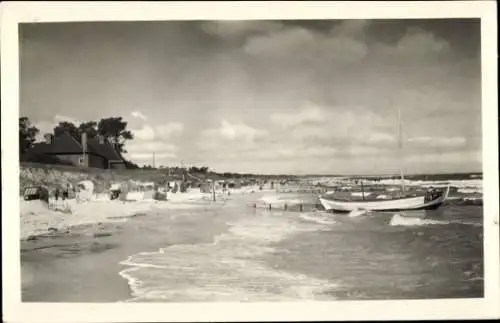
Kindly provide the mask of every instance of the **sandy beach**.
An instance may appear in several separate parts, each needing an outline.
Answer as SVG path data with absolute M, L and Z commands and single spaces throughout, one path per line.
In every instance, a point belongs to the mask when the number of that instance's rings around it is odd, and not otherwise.
M 64 213 L 42 208 L 41 202 L 22 202 L 23 238 L 21 244 L 23 301 L 72 302 L 118 302 L 259 301 L 410 298 L 434 297 L 480 297 L 482 293 L 482 268 L 481 255 L 482 205 L 461 205 L 456 199 L 436 211 L 411 214 L 392 213 L 373 215 L 363 213 L 349 216 L 326 213 L 317 208 L 315 194 L 281 193 L 271 190 L 240 189 L 232 191 L 231 195 L 216 194 L 216 202 L 212 202 L 212 196 L 195 190 L 170 196 L 168 201 L 147 201 L 124 202 L 107 201 L 103 198 L 80 204 L 69 201 L 73 213 Z M 393 285 L 380 285 L 390 277 L 398 277 Z
M 21 201 L 21 244 L 23 300 L 28 301 L 108 301 L 123 301 L 130 298 L 130 289 L 126 280 L 117 274 L 124 268 L 120 263 L 130 255 L 145 250 L 154 250 L 159 245 L 175 245 L 190 240 L 210 241 L 228 227 L 224 221 L 219 221 L 229 203 L 234 208 L 244 209 L 253 204 L 266 203 L 259 199 L 264 195 L 269 196 L 272 192 L 253 193 L 254 189 L 233 190 L 232 195 L 216 194 L 216 202 L 212 202 L 212 195 L 200 193 L 195 190 L 182 194 L 171 194 L 168 201 L 141 201 L 131 202 L 109 201 L 103 196 L 91 202 L 79 204 L 72 200 L 67 201 L 67 206 L 71 209 L 71 213 L 50 209 L 42 201 Z M 142 232 L 161 218 L 171 222 L 172 227 L 181 224 L 182 228 L 157 235 L 154 239 Z

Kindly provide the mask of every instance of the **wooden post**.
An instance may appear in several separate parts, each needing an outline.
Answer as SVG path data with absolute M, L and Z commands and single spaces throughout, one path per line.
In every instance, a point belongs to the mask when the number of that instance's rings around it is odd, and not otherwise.
M 269 205 L 269 210 L 273 209 L 272 208 L 272 205 L 270 203 Z
M 287 209 L 287 204 L 285 202 L 284 207 L 285 212 Z
M 217 201 L 216 200 L 215 187 L 215 181 L 212 182 L 212 186 L 213 202 Z
M 303 203 L 302 201 L 299 207 L 299 212 L 303 212 Z
M 361 185 L 362 195 L 362 199 L 365 200 L 364 189 L 363 182 L 361 179 Z

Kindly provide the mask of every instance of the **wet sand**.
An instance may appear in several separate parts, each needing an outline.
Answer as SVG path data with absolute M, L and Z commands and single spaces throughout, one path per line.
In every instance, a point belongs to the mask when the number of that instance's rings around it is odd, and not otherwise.
M 99 225 L 88 225 L 71 228 L 67 231 L 60 232 L 33 240 L 21 241 L 22 295 L 23 301 L 66 302 L 84 301 L 89 302 L 112 302 L 129 298 L 129 289 L 127 283 L 116 274 L 120 269 L 119 261 L 123 256 L 119 252 L 115 252 L 126 230 L 119 224 L 110 223 Z
M 228 208 L 228 203 L 243 209 L 248 203 L 257 199 L 261 194 L 232 195 L 229 201 L 219 201 L 215 203 L 208 201 L 194 201 L 180 205 L 178 209 L 152 210 L 145 214 L 127 219 L 116 219 L 117 222 L 80 225 L 21 241 L 22 289 L 22 300 L 29 302 L 109 302 L 124 301 L 131 298 L 131 292 L 126 279 L 117 274 L 126 267 L 119 263 L 132 255 L 146 250 L 155 251 L 160 247 L 185 243 L 200 243 L 213 241 L 215 236 L 227 230 L 226 220 L 231 215 L 223 210 Z M 157 221 L 163 222 L 162 228 L 165 232 L 153 232 Z

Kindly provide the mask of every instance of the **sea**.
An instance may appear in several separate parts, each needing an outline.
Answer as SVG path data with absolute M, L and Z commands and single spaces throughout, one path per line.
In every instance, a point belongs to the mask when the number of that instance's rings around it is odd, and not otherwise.
M 130 296 L 124 302 L 253 302 L 271 301 L 408 299 L 475 298 L 483 297 L 484 290 L 483 245 L 483 213 L 481 179 L 453 179 L 450 200 L 436 210 L 407 212 L 338 214 L 325 212 L 318 204 L 317 197 L 307 193 L 283 193 L 278 196 L 264 192 L 236 195 L 214 206 L 204 206 L 204 210 L 190 208 L 160 212 L 154 216 L 146 216 L 130 220 L 127 225 L 133 225 L 137 235 L 149 241 L 143 250 L 129 254 L 119 262 L 119 274 L 130 286 Z M 271 198 L 291 205 L 286 208 L 266 204 Z M 443 183 L 447 180 L 441 178 L 439 182 L 419 181 L 421 186 Z M 293 206 L 299 200 L 303 207 Z

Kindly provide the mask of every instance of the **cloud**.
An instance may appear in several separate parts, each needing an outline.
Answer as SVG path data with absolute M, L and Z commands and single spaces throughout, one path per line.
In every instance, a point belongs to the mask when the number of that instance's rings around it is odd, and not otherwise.
M 234 141 L 239 142 L 241 141 L 252 142 L 257 139 L 259 139 L 268 136 L 268 130 L 254 128 L 248 125 L 241 122 L 235 123 L 231 123 L 226 120 L 222 120 L 220 127 L 213 129 L 207 129 L 202 132 L 202 137 L 211 141 L 214 140 Z
M 348 19 L 350 20 L 345 20 L 341 23 L 333 27 L 330 32 L 331 36 L 344 37 L 348 37 L 355 38 L 364 34 L 365 29 L 370 25 L 370 21 L 361 19 Z
M 53 129 L 57 123 L 53 121 L 40 121 L 35 123 L 35 126 L 39 129 L 41 134 L 48 133 L 52 133 L 53 131 Z
M 147 124 L 138 129 L 132 129 L 135 139 L 147 141 L 158 139 L 168 140 L 174 135 L 181 134 L 184 128 L 184 124 L 176 122 L 169 123 L 155 126 L 153 125 Z
M 409 155 L 405 158 L 405 162 L 412 163 L 431 163 L 449 165 L 451 166 L 457 164 L 470 163 L 475 163 L 479 164 L 482 159 L 482 155 L 481 151 L 473 150 L 469 150 L 465 151 L 439 152 L 416 154 Z
M 368 143 L 391 143 L 395 142 L 395 137 L 392 135 L 385 133 L 372 133 L 374 134 L 370 134 L 367 140 Z
M 163 151 L 174 152 L 178 150 L 177 146 L 171 143 L 169 143 L 162 141 L 158 140 L 156 141 L 141 142 L 139 141 L 136 142 L 132 141 L 128 142 L 126 148 L 130 153 L 135 152 L 161 152 Z
M 402 54 L 411 55 L 416 55 L 423 56 L 438 53 L 442 53 L 449 50 L 449 46 L 448 42 L 438 38 L 435 34 L 422 30 L 423 29 L 409 28 L 405 36 L 399 41 L 396 47 L 396 51 Z
M 256 33 L 273 31 L 281 29 L 283 26 L 280 22 L 272 21 L 235 21 L 228 20 L 224 21 L 215 21 L 207 22 L 202 24 L 202 29 L 209 34 L 216 35 L 222 37 L 238 37 Z
M 140 164 L 152 164 L 153 158 L 154 156 L 155 163 L 158 165 L 162 164 L 161 162 L 165 163 L 166 160 L 175 160 L 177 157 L 176 153 L 172 152 L 163 152 L 159 153 L 155 153 L 153 157 L 153 153 L 129 153 L 128 155 L 131 159 L 136 161 Z
M 57 115 L 54 118 L 56 124 L 60 122 L 70 122 L 76 124 L 77 124 L 80 122 L 75 118 L 67 116 Z
M 463 147 L 466 143 L 466 138 L 457 136 L 455 137 L 429 137 L 423 136 L 421 137 L 414 137 L 407 140 L 409 143 L 427 147 L 448 148 L 454 148 Z
M 284 53 L 291 51 L 301 51 L 314 48 L 310 47 L 316 42 L 314 33 L 306 29 L 297 27 L 298 28 L 279 30 L 281 31 L 275 31 L 265 35 L 257 35 L 248 39 L 244 47 L 244 51 L 249 54 L 255 55 L 274 56 L 282 57 Z
M 131 113 L 131 114 L 133 117 L 141 119 L 145 121 L 146 120 L 147 120 L 146 116 L 145 116 L 139 111 L 134 111 L 132 112 Z
M 388 123 L 387 119 L 376 113 L 371 111 L 364 107 L 350 106 L 340 106 L 322 107 L 310 105 L 309 107 L 297 111 L 292 111 L 287 113 L 273 114 L 270 118 L 273 123 L 282 125 L 293 139 L 309 141 L 314 140 L 321 140 L 325 141 L 329 140 L 338 144 L 344 143 L 344 145 L 356 142 L 360 143 L 383 144 L 393 143 L 394 137 L 390 134 L 381 132 L 376 129 L 387 127 Z
M 47 133 L 53 133 L 54 128 L 60 123 L 58 122 L 71 122 L 75 124 L 76 125 L 80 124 L 79 123 L 76 118 L 67 116 L 57 115 L 51 120 L 39 120 L 41 121 L 32 120 L 33 125 L 37 127 L 39 130 L 39 132 L 36 138 L 37 141 L 41 141 L 44 140 L 43 136 Z
M 149 125 L 145 125 L 141 128 L 132 130 L 132 132 L 134 135 L 134 139 L 137 140 L 145 141 L 154 140 L 155 136 L 155 132 L 153 127 Z
M 359 156 L 370 156 L 377 155 L 385 151 L 379 148 L 370 146 L 362 145 L 354 145 L 348 147 L 343 151 L 345 155 L 352 156 L 350 155 Z
M 184 129 L 184 124 L 179 122 L 172 122 L 166 124 L 157 126 L 156 129 L 157 132 L 160 137 L 167 139 L 174 135 L 182 133 Z
M 274 124 L 287 128 L 292 128 L 298 125 L 307 124 L 322 123 L 326 121 L 324 112 L 320 108 L 313 106 L 306 106 L 296 113 L 275 113 L 271 114 L 270 119 Z
M 170 123 L 157 125 L 147 124 L 143 125 L 140 129 L 132 129 L 135 139 L 127 143 L 125 148 L 128 152 L 127 156 L 133 160 L 137 160 L 139 164 L 144 163 L 151 164 L 153 159 L 153 152 L 157 163 L 158 164 L 167 164 L 178 158 L 179 147 L 171 142 L 173 136 L 176 135 L 181 134 L 184 128 L 184 123 L 172 122 Z
M 409 28 L 403 37 L 398 41 L 396 45 L 391 45 L 379 44 L 373 48 L 380 55 L 392 60 L 395 59 L 416 59 L 416 58 L 429 60 L 433 59 L 439 55 L 443 55 L 450 54 L 450 44 L 445 40 L 439 38 L 433 33 L 417 28 Z
M 131 141 L 126 144 L 126 148 L 127 152 L 126 156 L 139 163 L 144 163 L 151 164 L 153 159 L 153 153 L 157 164 L 166 163 L 170 160 L 173 160 L 177 158 L 177 153 L 179 149 L 177 146 L 171 143 L 167 143 L 163 141 L 154 140 L 152 141 Z
M 263 57 L 285 59 L 289 58 L 294 60 L 301 59 L 306 59 L 310 61 L 316 61 L 320 64 L 327 61 L 348 62 L 353 62 L 364 58 L 368 53 L 368 48 L 363 42 L 359 41 L 351 36 L 355 28 L 349 26 L 357 24 L 356 23 L 346 22 L 347 27 L 341 25 L 333 30 L 331 34 L 327 34 L 300 27 L 285 28 L 273 31 L 263 35 L 256 35 L 248 38 L 243 48 L 244 52 L 250 55 Z

